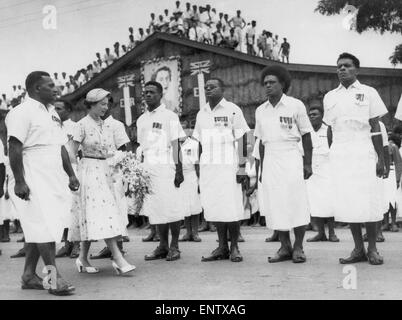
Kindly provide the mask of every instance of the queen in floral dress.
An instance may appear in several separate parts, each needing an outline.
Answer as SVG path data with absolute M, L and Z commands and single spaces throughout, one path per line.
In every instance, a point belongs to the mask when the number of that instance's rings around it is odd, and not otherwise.
M 125 222 L 122 216 L 119 202 L 123 195 L 117 194 L 115 185 L 121 177 L 109 163 L 111 158 L 115 155 L 117 148 L 114 142 L 112 126 L 100 118 L 107 112 L 109 92 L 102 89 L 94 89 L 88 92 L 85 102 L 89 110 L 88 115 L 79 121 L 74 135 L 75 151 L 81 146 L 83 156 L 78 165 L 78 178 L 81 185 L 78 196 L 73 204 L 74 222 L 71 228 L 70 241 L 82 241 L 80 255 L 76 262 L 77 267 L 80 272 L 97 273 L 98 269 L 90 266 L 88 259 L 88 253 L 91 241 L 104 239 L 113 256 L 113 266 L 119 274 L 134 270 L 134 266 L 130 265 L 123 257 L 117 245 L 118 238 L 125 234 Z

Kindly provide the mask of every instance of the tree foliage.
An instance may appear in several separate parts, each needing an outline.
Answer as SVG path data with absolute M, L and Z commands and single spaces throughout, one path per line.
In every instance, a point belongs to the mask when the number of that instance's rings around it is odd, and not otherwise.
M 359 33 L 370 30 L 378 31 L 382 34 L 385 32 L 398 33 L 402 33 L 402 0 L 320 0 L 315 11 L 325 15 L 333 15 L 340 14 L 348 4 L 358 9 L 356 17 L 356 31 Z M 402 43 L 395 48 L 394 52 L 389 58 L 392 64 L 402 63 Z

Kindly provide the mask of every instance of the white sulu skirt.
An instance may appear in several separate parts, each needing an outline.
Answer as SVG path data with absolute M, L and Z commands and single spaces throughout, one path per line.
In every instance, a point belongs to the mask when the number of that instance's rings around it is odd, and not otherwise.
M 14 180 L 9 184 L 10 196 L 16 207 L 17 215 L 21 222 L 22 230 L 23 228 L 26 243 L 39 243 L 60 242 L 62 237 L 65 226 L 69 223 L 71 217 L 70 212 L 71 196 L 68 186 L 68 177 L 63 168 L 61 154 L 61 146 L 42 146 L 24 150 L 23 155 L 23 160 L 26 182 L 30 190 L 30 200 L 24 201 L 18 198 L 14 193 Z
M 332 208 L 330 204 L 331 200 L 331 196 L 330 191 L 331 185 L 329 169 L 329 160 L 327 156 L 313 155 L 313 165 L 312 167 L 313 175 L 306 181 L 308 197 L 310 209 L 310 213 L 312 217 L 319 217 L 324 218 L 333 217 L 334 215 Z
M 175 166 L 167 164 L 150 164 L 144 163 L 144 169 L 150 173 L 151 179 L 151 193 L 146 195 L 142 210 L 144 215 L 149 217 L 150 224 L 164 224 L 183 220 L 185 215 L 182 201 L 181 200 L 179 188 L 176 188 L 174 184 L 175 174 Z
M 310 218 L 308 200 L 306 186 L 304 179 L 303 168 L 303 159 L 297 144 L 292 142 L 280 142 L 276 143 L 265 143 L 265 153 L 262 176 L 262 188 L 259 193 L 262 191 L 263 201 L 262 213 L 266 218 L 267 225 L 270 229 L 283 231 L 309 224 Z
M 331 147 L 329 156 L 330 160 L 330 176 L 332 183 L 332 204 L 336 221 L 350 223 L 376 222 L 383 219 L 384 201 L 384 192 L 379 190 L 379 181 L 376 175 L 376 154 L 372 143 L 370 137 L 353 140 L 337 141 L 335 140 Z
M 195 170 L 183 170 L 184 178 L 184 182 L 181 184 L 179 189 L 180 193 L 180 200 L 183 204 L 183 208 L 185 217 L 187 217 L 200 214 L 202 211 L 200 196 L 198 192 L 198 178 L 196 174 Z

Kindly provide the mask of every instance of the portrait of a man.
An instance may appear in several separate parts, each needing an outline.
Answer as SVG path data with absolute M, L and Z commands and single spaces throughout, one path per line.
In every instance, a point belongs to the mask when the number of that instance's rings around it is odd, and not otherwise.
M 162 86 L 163 90 L 163 94 L 162 103 L 165 104 L 166 108 L 173 111 L 179 115 L 180 115 L 182 110 L 181 101 L 180 71 L 179 64 L 179 60 L 176 58 L 172 58 L 168 59 L 161 59 L 148 61 L 143 63 L 142 74 L 144 82 L 145 83 L 150 80 L 159 82 Z

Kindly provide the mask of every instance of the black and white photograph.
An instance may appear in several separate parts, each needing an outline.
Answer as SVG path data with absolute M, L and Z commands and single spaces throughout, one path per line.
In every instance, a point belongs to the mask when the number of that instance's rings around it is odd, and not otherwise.
M 0 0 L 0 300 L 116 300 L 147 301 L 143 308 L 147 318 L 247 317 L 253 311 L 246 301 L 303 300 L 402 300 L 402 51 L 402 0 L 189 0 Z

